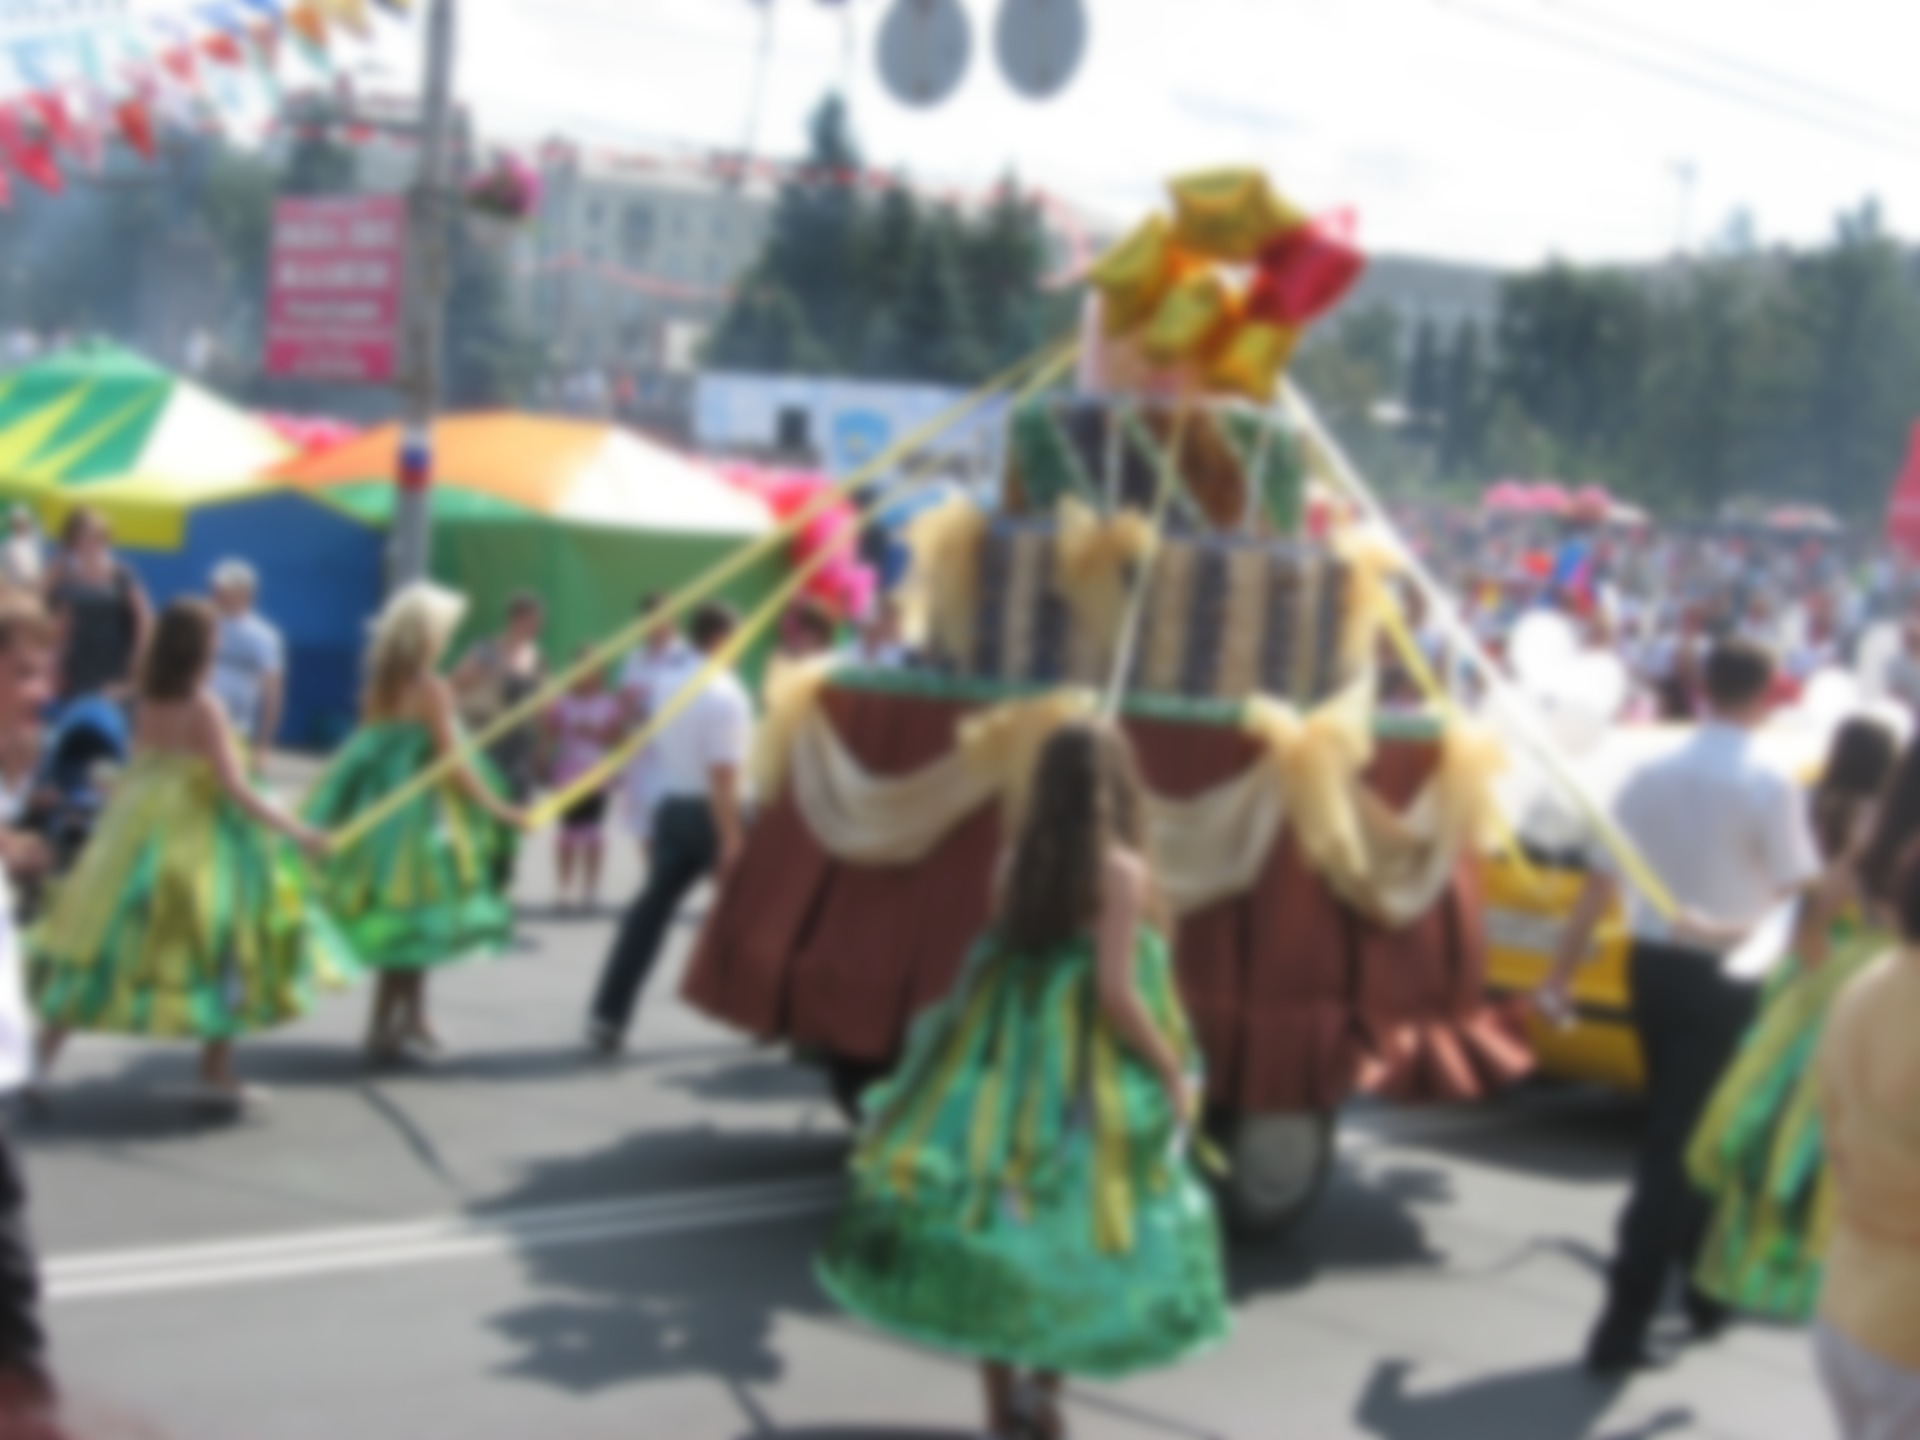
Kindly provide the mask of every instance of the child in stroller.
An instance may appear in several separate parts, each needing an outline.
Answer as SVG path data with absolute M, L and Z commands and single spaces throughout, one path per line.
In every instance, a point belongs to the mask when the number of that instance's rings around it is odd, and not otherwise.
M 115 702 L 95 695 L 72 702 L 55 716 L 17 826 L 42 837 L 52 855 L 52 877 L 65 873 L 83 850 L 105 803 L 113 772 L 126 762 L 130 751 L 130 725 L 125 710 Z M 23 918 L 36 911 L 40 898 L 38 885 L 24 889 L 17 899 Z

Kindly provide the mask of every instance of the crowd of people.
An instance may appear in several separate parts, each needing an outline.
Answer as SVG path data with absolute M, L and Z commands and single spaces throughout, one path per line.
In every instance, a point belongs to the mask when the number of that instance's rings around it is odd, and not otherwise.
M 512 599 L 497 631 L 454 658 L 466 602 L 432 584 L 403 587 L 379 615 L 367 648 L 361 721 L 296 806 L 274 800 L 260 778 L 285 697 L 285 645 L 257 608 L 259 577 L 237 560 L 215 568 L 207 596 L 151 606 L 98 516 L 80 511 L 49 554 L 17 519 L 18 552 L 0 545 L 0 781 L 24 803 L 0 821 L 0 866 L 10 884 L 38 884 L 55 859 L 29 822 L 33 754 L 50 704 L 104 698 L 129 714 L 130 752 L 89 840 L 29 931 L 0 892 L 0 1084 L 51 1106 L 54 1063 L 70 1038 L 103 1031 L 200 1045 L 198 1104 L 227 1115 L 253 1105 L 234 1046 L 305 1016 L 325 991 L 373 978 L 364 1049 L 379 1066 L 428 1059 L 443 1046 L 429 1010 L 429 979 L 510 941 L 514 859 L 541 791 L 564 798 L 555 843 L 560 902 L 596 901 L 609 816 L 624 814 L 647 866 L 586 1007 L 583 1042 L 595 1056 L 619 1053 L 679 905 L 696 885 L 736 864 L 748 839 L 754 699 L 724 663 L 739 622 L 720 604 L 674 619 L 658 595 L 640 601 L 645 638 L 611 675 L 590 667 L 554 688 L 537 596 Z M 1712 1337 L 1739 1311 L 1814 1322 L 1817 1360 L 1849 1440 L 1920 1435 L 1919 1076 L 1905 1039 L 1920 1010 L 1920 750 L 1865 717 L 1843 724 L 1811 797 L 1759 760 L 1752 739 L 1815 648 L 1846 652 L 1874 619 L 1903 613 L 1906 575 L 1836 547 L 1518 535 L 1465 545 L 1445 524 L 1415 527 L 1417 541 L 1495 642 L 1526 608 L 1550 602 L 1615 646 L 1645 640 L 1637 673 L 1662 706 L 1700 722 L 1683 747 L 1628 779 L 1614 821 L 1668 894 L 1645 894 L 1628 868 L 1598 856 L 1537 1005 L 1558 1017 L 1603 914 L 1624 902 L 1632 935 L 1633 1019 L 1647 1067 L 1649 1119 L 1587 1365 L 1604 1376 L 1665 1362 L 1652 1323 L 1677 1275 L 1693 1335 Z M 993 917 L 952 992 L 920 1018 L 897 1072 L 871 1096 L 847 1199 L 819 1260 L 821 1282 L 847 1308 L 886 1330 L 980 1359 L 988 1431 L 1007 1438 L 1063 1435 L 1061 1375 L 1109 1377 L 1169 1363 L 1226 1338 L 1228 1316 L 1219 1227 L 1198 1167 L 1199 1057 L 1178 996 L 1129 742 L 1112 722 L 1068 724 L 1045 743 L 998 881 Z M 0 1135 L 0 1400 L 50 1398 L 18 1164 Z M 842 647 L 840 624 L 803 602 L 780 625 L 782 655 L 889 667 L 906 661 L 896 610 L 882 603 Z M 1777 905 L 1798 904 L 1791 956 L 1762 990 L 1727 965 Z M 627 736 L 673 713 L 615 779 L 606 764 Z M 1657 661 L 1657 642 L 1698 639 L 1685 663 Z

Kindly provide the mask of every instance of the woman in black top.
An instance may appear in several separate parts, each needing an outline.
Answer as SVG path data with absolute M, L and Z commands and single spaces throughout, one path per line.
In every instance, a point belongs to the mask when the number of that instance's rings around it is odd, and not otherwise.
M 48 600 L 60 641 L 60 695 L 66 701 L 100 693 L 116 699 L 127 697 L 139 654 L 143 651 L 151 621 L 150 602 L 135 576 L 112 551 L 108 524 L 98 512 L 83 507 L 72 512 L 63 531 L 63 552 L 49 580 Z

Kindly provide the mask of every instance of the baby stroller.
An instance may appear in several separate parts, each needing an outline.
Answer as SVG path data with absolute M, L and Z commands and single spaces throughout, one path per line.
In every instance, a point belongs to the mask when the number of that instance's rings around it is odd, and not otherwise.
M 101 697 L 87 697 L 69 704 L 57 714 L 47 736 L 37 774 L 19 826 L 40 836 L 52 854 L 54 877 L 66 873 L 83 850 L 105 804 L 112 776 L 127 760 L 132 746 L 129 720 L 122 706 Z M 24 915 L 37 908 L 38 894 L 30 891 L 18 897 Z

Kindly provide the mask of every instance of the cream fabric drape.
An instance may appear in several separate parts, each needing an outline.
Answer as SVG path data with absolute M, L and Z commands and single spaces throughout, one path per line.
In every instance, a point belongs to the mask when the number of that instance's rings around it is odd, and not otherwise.
M 1147 795 L 1147 818 L 1157 882 L 1177 914 L 1187 914 L 1248 892 L 1256 884 L 1282 831 L 1290 827 L 1308 865 L 1359 913 L 1396 929 L 1425 914 L 1444 892 L 1465 849 L 1491 847 L 1498 835 L 1491 788 L 1505 757 L 1491 731 L 1460 721 L 1449 726 L 1434 777 L 1405 810 L 1397 812 L 1368 789 L 1361 776 L 1372 755 L 1371 685 L 1365 680 L 1306 714 L 1265 696 L 1247 702 L 1242 728 L 1260 743 L 1256 759 L 1239 775 L 1187 800 Z M 1055 728 L 1097 712 L 1097 697 L 1072 690 L 1004 703 L 966 718 L 953 752 L 906 776 L 876 777 L 844 746 L 818 696 L 832 665 L 813 663 L 771 671 L 753 772 L 763 798 L 788 785 L 807 825 L 828 853 L 849 863 L 882 867 L 918 863 L 980 807 L 998 800 L 1010 825 L 1016 823 L 1039 751 Z

